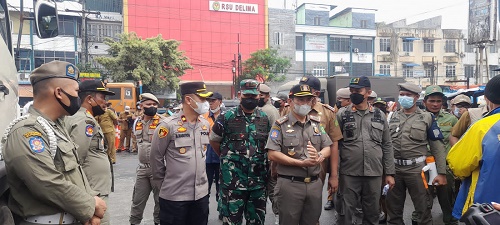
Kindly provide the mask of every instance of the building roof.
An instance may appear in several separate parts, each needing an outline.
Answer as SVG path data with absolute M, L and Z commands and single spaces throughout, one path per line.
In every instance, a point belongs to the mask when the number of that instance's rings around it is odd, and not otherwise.
M 24 97 L 33 98 L 33 89 L 31 85 L 19 85 L 18 91 L 19 97 Z

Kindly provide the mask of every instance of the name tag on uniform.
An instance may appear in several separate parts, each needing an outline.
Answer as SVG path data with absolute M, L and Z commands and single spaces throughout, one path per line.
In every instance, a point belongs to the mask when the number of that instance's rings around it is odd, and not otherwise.
M 190 137 L 190 134 L 188 133 L 179 133 L 175 134 L 176 136 L 175 137 L 177 138 Z
M 203 131 L 202 130 L 201 135 L 208 135 L 209 133 L 205 131 Z

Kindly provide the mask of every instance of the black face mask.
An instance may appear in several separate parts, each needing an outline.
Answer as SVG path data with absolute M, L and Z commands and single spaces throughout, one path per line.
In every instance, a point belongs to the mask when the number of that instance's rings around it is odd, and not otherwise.
M 241 100 L 241 104 L 244 108 L 248 110 L 252 110 L 256 108 L 258 104 L 259 100 L 260 99 L 246 98 L 242 98 Z
M 71 117 L 73 115 L 80 109 L 81 105 L 81 104 L 79 96 L 72 96 L 70 95 L 62 89 L 60 90 L 68 97 L 70 101 L 70 105 L 68 106 L 63 103 L 62 102 L 60 99 L 56 98 L 56 99 L 59 103 Z
M 258 106 L 261 107 L 263 107 L 266 103 L 263 98 L 260 98 L 258 102 Z
M 144 110 L 144 114 L 148 116 L 152 116 L 156 115 L 157 111 L 157 108 L 156 107 L 152 107 L 146 108 L 146 107 L 142 110 Z
M 274 107 L 279 109 L 281 106 L 281 102 L 279 101 L 275 101 L 273 104 Z
M 362 103 L 364 100 L 364 96 L 362 94 L 356 93 L 352 93 L 350 96 L 351 101 L 354 105 L 358 105 Z
M 105 110 L 102 109 L 101 106 L 97 105 L 96 106 L 92 106 L 92 108 L 93 116 L 97 116 L 101 115 L 105 113 Z M 98 103 L 94 100 L 94 101 L 96 104 Z
M 343 106 L 342 105 L 341 101 L 337 101 L 335 104 L 338 110 L 339 109 Z

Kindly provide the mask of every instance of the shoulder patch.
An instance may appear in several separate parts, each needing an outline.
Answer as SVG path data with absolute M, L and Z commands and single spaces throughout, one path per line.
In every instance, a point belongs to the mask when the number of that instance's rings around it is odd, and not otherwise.
M 35 136 L 41 136 L 43 135 L 39 132 L 35 131 L 30 131 L 32 132 L 27 132 L 23 135 L 26 139 L 27 138 Z
M 310 115 L 310 119 L 317 122 L 320 122 L 320 117 L 316 116 L 314 116 Z
M 35 137 L 31 137 L 29 140 L 30 149 L 35 153 L 42 153 L 45 149 L 45 145 L 41 137 L 39 136 L 33 136 Z
M 143 130 L 143 123 L 139 121 L 136 123 L 135 130 Z
M 275 128 L 271 129 L 270 133 L 270 137 L 272 140 L 276 140 L 280 134 L 281 131 L 277 129 L 273 129 Z
M 161 126 L 158 131 L 158 134 L 159 138 L 163 138 L 167 136 L 169 132 L 169 131 L 166 127 L 162 126 Z
M 288 122 L 288 116 L 283 116 L 285 117 L 282 117 L 277 120 L 276 121 L 277 124 L 280 125 L 286 122 L 287 120 Z
M 94 128 L 95 127 L 90 124 L 89 124 L 86 126 L 85 133 L 87 137 L 91 137 L 93 134 Z
M 322 104 L 324 107 L 328 109 L 334 113 L 336 112 L 335 108 L 327 104 Z

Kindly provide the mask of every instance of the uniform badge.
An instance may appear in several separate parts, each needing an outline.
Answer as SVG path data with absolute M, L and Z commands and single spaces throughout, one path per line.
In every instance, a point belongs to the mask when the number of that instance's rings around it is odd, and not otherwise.
M 207 145 L 204 145 L 204 147 L 203 151 L 207 151 Z
M 70 64 L 66 66 L 66 76 L 70 77 L 75 78 L 75 67 L 72 65 Z
M 91 137 L 93 134 L 94 127 L 91 125 L 89 124 L 86 126 L 85 133 L 87 137 Z
M 179 149 L 179 153 L 181 154 L 185 154 L 186 152 L 186 148 L 183 147 Z
M 207 128 L 206 124 L 205 126 L 204 124 L 202 127 L 202 130 L 206 130 Z
M 44 151 L 45 147 L 44 143 L 41 137 L 37 136 L 33 136 L 35 137 L 31 137 L 29 140 L 30 149 L 35 153 L 42 153 Z
M 158 131 L 158 134 L 159 138 L 163 138 L 167 136 L 169 131 L 166 127 L 160 127 Z
M 313 129 L 315 134 L 319 134 L 320 132 L 317 126 L 314 126 Z
M 181 116 L 181 120 L 182 122 L 186 122 L 187 120 L 185 116 L 183 116 L 185 115 Z
M 272 129 L 270 133 L 270 137 L 272 140 L 276 140 L 278 137 L 280 133 L 280 131 L 276 129 Z
M 187 129 L 181 126 L 182 127 L 180 127 L 176 130 L 179 132 L 186 132 Z
M 296 152 L 295 152 L 294 148 L 288 148 L 288 154 L 291 156 L 295 155 Z
M 41 136 L 43 135 L 39 132 L 28 132 L 23 135 L 26 139 L 27 138 L 35 136 Z
M 180 126 L 184 125 L 183 124 L 183 122 L 182 121 L 178 121 L 177 125 L 178 124 Z
M 320 126 L 321 133 L 326 134 L 326 130 L 325 130 L 324 126 Z
M 142 122 L 138 122 L 136 125 L 135 130 L 142 130 L 143 129 L 143 125 Z
M 295 131 L 292 129 L 287 130 L 285 132 L 287 133 L 291 133 Z

